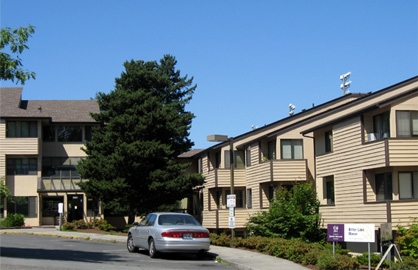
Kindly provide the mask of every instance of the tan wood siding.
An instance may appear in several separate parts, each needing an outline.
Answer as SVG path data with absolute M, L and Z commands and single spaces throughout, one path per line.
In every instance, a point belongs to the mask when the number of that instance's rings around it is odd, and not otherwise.
M 367 220 L 367 223 L 373 223 L 377 226 L 381 226 L 379 225 L 387 222 L 387 218 L 386 203 L 364 205 L 360 203 L 355 203 L 353 199 L 353 203 L 351 205 L 339 206 L 341 205 L 333 206 L 321 206 L 320 210 L 322 223 L 321 225 L 325 228 L 327 224 L 340 223 L 363 223 Z
M 274 181 L 306 181 L 307 171 L 306 173 L 307 165 L 306 160 L 272 160 L 273 177 Z
M 397 225 L 406 226 L 411 223 L 413 218 L 418 218 L 418 201 L 396 201 L 398 202 L 393 202 L 391 203 L 392 225 L 395 230 Z
M 388 139 L 389 159 L 389 166 L 418 166 L 418 139 Z
M 2 139 L 0 144 L 1 146 L 1 152 L 6 154 L 9 155 L 39 155 L 38 138 L 4 138 L 6 139 Z
M 207 228 L 210 229 L 215 229 L 217 228 L 216 223 L 216 215 L 217 211 L 212 211 L 204 210 L 203 213 L 203 218 L 202 225 Z
M 354 118 L 332 128 L 334 145 L 333 152 L 317 157 L 317 175 L 319 179 L 326 176 L 334 175 L 334 184 L 335 206 L 322 206 L 320 210 L 324 226 L 330 223 L 350 223 L 363 222 L 366 220 L 371 223 L 379 224 L 387 221 L 386 210 L 386 204 L 376 204 L 364 205 L 363 200 L 363 168 L 379 166 L 385 166 L 385 146 L 383 142 L 371 143 L 365 146 L 361 144 L 361 124 L 359 118 Z M 323 188 L 322 184 L 317 188 Z

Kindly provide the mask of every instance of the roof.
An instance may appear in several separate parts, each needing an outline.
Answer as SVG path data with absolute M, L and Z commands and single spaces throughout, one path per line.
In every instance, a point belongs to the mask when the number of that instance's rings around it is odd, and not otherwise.
M 99 106 L 96 100 L 22 100 L 22 88 L 16 87 L 0 87 L 0 118 L 43 118 L 48 119 L 52 122 L 69 122 L 73 123 L 88 122 L 96 122 L 90 115 L 90 113 L 99 113 L 100 111 Z
M 179 155 L 178 158 L 191 158 L 200 153 L 206 150 L 204 149 L 193 149 L 191 150 L 186 152 Z

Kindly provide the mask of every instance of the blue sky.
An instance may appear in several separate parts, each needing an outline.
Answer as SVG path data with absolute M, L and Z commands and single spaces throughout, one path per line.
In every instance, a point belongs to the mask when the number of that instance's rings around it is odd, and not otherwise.
M 130 60 L 158 61 L 166 53 L 176 57 L 181 75 L 193 76 L 197 88 L 187 109 L 196 115 L 189 134 L 196 148 L 205 148 L 213 145 L 205 139 L 210 134 L 223 134 L 234 137 L 250 131 L 252 126 L 260 127 L 288 116 L 289 103 L 296 105 L 295 113 L 342 96 L 339 75 L 352 71 L 350 92 L 374 92 L 412 77 L 418 75 L 418 2 L 414 0 L 391 1 L 383 0 L 322 1 L 296 0 L 289 1 L 279 0 L 209 0 L 205 1 L 177 0 L 134 1 L 122 0 L 76 0 L 68 1 L 46 0 L 39 1 L 21 0 L 0 0 L 1 26 L 14 28 L 30 24 L 36 27 L 36 31 L 27 44 L 30 48 L 21 55 L 25 69 L 36 72 L 36 80 L 30 80 L 24 85 L 23 98 L 31 100 L 58 99 L 93 99 L 97 92 L 109 92 L 114 89 L 114 82 L 123 70 L 123 62 Z M 1 86 L 20 86 L 10 82 L 0 81 Z

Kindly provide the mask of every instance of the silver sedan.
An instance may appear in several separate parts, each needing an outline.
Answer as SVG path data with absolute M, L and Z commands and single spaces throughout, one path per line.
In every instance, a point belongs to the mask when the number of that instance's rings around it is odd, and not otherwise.
M 195 253 L 201 259 L 209 249 L 210 245 L 209 231 L 205 228 L 191 215 L 183 213 L 168 213 L 150 213 L 139 222 L 134 222 L 128 233 L 127 246 L 128 252 L 136 252 L 139 248 L 148 250 L 151 258 L 157 257 L 159 253 Z

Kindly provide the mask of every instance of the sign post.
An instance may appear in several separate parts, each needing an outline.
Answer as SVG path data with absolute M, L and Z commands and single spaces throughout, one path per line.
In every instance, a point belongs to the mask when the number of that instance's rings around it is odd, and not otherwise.
M 234 228 L 235 230 L 235 215 L 234 211 L 236 206 L 236 195 L 234 194 L 229 194 L 231 195 L 227 195 L 227 206 L 229 209 L 229 228 L 233 230 Z
M 63 207 L 63 203 L 58 203 L 58 207 L 59 219 L 59 229 L 61 232 L 62 228 L 62 221 Z

